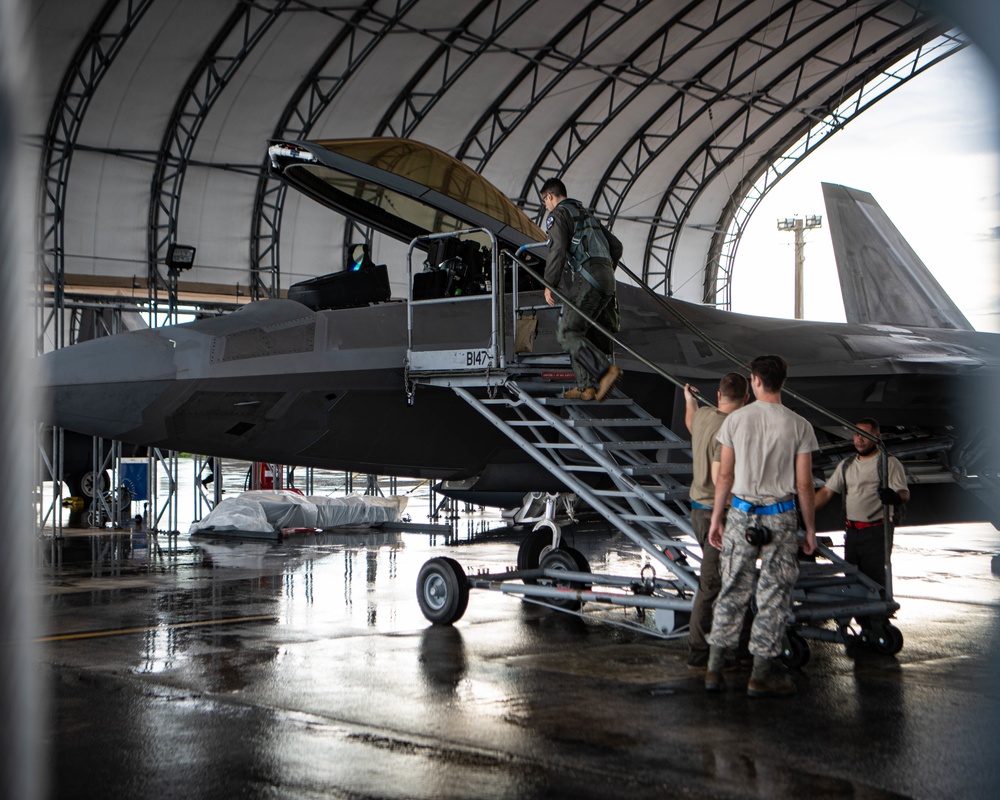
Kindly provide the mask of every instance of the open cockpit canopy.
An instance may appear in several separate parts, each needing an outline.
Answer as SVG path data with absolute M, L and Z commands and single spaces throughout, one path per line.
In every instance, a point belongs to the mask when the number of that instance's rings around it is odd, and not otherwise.
M 465 164 L 436 148 L 411 140 L 396 138 L 364 138 L 313 142 L 272 141 L 269 152 L 272 173 L 319 202 L 401 241 L 408 242 L 419 236 L 472 228 L 485 228 L 493 232 L 502 245 L 515 247 L 545 240 L 545 235 L 502 192 Z

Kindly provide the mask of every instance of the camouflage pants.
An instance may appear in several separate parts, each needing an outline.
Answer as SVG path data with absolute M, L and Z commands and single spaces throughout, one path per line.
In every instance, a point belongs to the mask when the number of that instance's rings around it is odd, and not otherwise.
M 722 588 L 716 602 L 711 631 L 708 637 L 709 645 L 731 649 L 737 646 L 744 617 L 751 595 L 755 592 L 757 611 L 752 627 L 749 651 L 755 655 L 774 658 L 780 654 L 791 605 L 791 593 L 798 576 L 798 513 L 794 510 L 774 515 L 754 516 L 730 507 L 727 519 L 721 555 Z M 770 528 L 772 532 L 772 542 L 761 547 L 750 545 L 745 538 L 745 530 L 754 523 Z M 754 588 L 757 558 L 761 561 L 760 575 Z

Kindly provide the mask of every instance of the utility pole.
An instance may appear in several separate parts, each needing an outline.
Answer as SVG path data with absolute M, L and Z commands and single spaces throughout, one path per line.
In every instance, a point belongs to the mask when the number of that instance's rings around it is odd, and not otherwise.
M 779 231 L 793 231 L 795 238 L 795 274 L 794 278 L 795 284 L 794 315 L 795 319 L 804 319 L 803 299 L 804 237 L 804 231 L 822 227 L 822 217 L 817 215 L 811 215 L 804 218 L 796 217 L 777 220 L 777 227 Z

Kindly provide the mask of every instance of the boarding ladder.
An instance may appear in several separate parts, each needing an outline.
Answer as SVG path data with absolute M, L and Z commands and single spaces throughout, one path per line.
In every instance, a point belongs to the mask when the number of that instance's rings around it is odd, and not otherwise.
M 536 397 L 514 379 L 507 381 L 499 397 L 482 399 L 463 387 L 454 389 L 457 394 L 622 533 L 664 567 L 675 573 L 678 581 L 690 590 L 697 588 L 697 579 L 685 564 L 689 557 L 698 562 L 698 548 L 689 553 L 689 544 L 694 541 L 689 518 L 688 487 L 678 476 L 690 470 L 681 463 L 671 463 L 670 455 L 690 451 L 690 445 L 620 391 L 601 404 L 557 397 Z M 610 479 L 611 486 L 599 487 Z
M 583 603 L 654 609 L 656 630 L 663 635 L 678 633 L 686 626 L 698 581 L 701 553 L 690 524 L 689 485 L 690 463 L 683 460 L 691 445 L 618 390 L 601 404 L 551 396 L 554 386 L 531 381 L 531 376 L 511 376 L 491 395 L 473 391 L 471 386 L 452 386 L 453 391 L 642 551 L 647 561 L 640 578 L 594 575 L 582 555 L 562 542 L 560 528 L 550 517 L 539 522 L 520 548 L 518 572 L 469 577 L 472 588 L 495 588 L 503 581 L 505 590 L 563 610 L 577 611 Z M 616 623 L 650 632 L 644 613 L 637 622 L 624 617 Z M 523 555 L 538 540 L 542 556 L 536 564 Z M 448 382 L 442 375 L 422 378 L 431 386 Z

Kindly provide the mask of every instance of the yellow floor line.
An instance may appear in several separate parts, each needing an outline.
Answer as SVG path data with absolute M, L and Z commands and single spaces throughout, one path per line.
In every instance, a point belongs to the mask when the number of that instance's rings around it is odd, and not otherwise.
M 42 643 L 80 639 L 97 638 L 146 632 L 167 629 L 172 629 L 236 623 L 274 619 L 278 616 L 274 614 L 240 617 L 235 618 L 178 623 L 132 628 L 128 628 L 67 634 L 62 634 L 36 638 L 34 643 Z

